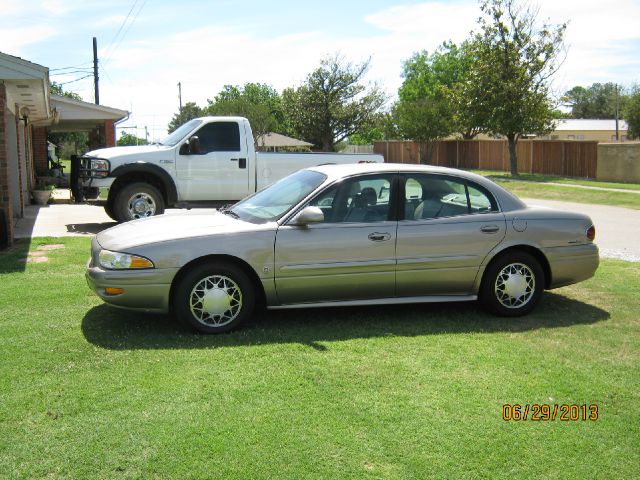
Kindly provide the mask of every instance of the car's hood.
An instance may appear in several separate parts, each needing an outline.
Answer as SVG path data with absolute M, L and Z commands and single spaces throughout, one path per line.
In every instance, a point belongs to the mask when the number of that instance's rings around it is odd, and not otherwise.
M 173 147 L 156 144 L 152 145 L 128 146 L 113 147 L 100 149 L 87 152 L 86 156 L 96 157 L 109 160 L 113 158 L 134 158 L 140 156 L 145 156 L 145 157 L 172 149 Z
M 97 234 L 97 239 L 102 248 L 115 251 L 122 251 L 139 246 L 181 239 L 189 237 L 230 234 L 260 230 L 273 227 L 265 225 L 257 225 L 239 220 L 214 210 L 196 210 L 165 214 L 145 219 L 130 221 L 105 230 Z

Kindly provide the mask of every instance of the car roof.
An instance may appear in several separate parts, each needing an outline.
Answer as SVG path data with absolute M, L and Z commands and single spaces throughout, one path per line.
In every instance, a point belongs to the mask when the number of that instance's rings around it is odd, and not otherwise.
M 514 195 L 486 177 L 467 171 L 451 168 L 428 165 L 388 163 L 353 163 L 349 164 L 325 164 L 307 168 L 310 170 L 321 172 L 327 176 L 327 181 L 334 181 L 342 178 L 360 174 L 393 173 L 420 173 L 427 174 L 446 175 L 466 179 L 486 188 L 494 194 L 500 204 L 503 211 L 520 209 L 525 207 L 524 203 Z
M 339 178 L 358 174 L 396 172 L 405 173 L 421 173 L 447 175 L 464 178 L 482 183 L 488 181 L 486 178 L 474 173 L 452 168 L 434 166 L 430 165 L 404 164 L 394 163 L 352 163 L 348 164 L 324 164 L 308 168 L 320 172 L 331 178 Z

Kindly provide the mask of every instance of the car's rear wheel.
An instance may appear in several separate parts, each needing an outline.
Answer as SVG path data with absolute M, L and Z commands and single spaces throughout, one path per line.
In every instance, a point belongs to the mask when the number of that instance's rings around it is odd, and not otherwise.
M 118 192 L 114 203 L 113 210 L 118 221 L 123 222 L 131 220 L 150 217 L 156 215 L 161 215 L 164 211 L 164 200 L 159 190 L 153 186 L 146 183 L 137 182 L 125 186 Z
M 513 317 L 525 315 L 534 309 L 541 296 L 545 285 L 544 272 L 538 261 L 531 255 L 525 252 L 513 251 L 499 256 L 491 262 L 485 271 L 480 291 L 480 300 L 485 309 L 492 313 L 502 316 Z
M 251 316 L 255 305 L 255 289 L 249 277 L 239 268 L 235 265 L 228 263 L 209 262 L 195 267 L 190 270 L 180 279 L 175 291 L 174 304 L 176 317 L 182 322 L 201 333 L 221 333 L 229 331 L 237 327 Z

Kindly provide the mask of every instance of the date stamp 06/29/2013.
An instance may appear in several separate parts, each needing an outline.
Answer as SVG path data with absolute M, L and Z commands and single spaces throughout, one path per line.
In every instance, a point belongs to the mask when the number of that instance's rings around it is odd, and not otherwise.
M 562 421 L 566 422 L 573 421 L 594 421 L 598 420 L 599 413 L 598 404 L 504 404 L 502 408 L 502 417 L 504 421 Z

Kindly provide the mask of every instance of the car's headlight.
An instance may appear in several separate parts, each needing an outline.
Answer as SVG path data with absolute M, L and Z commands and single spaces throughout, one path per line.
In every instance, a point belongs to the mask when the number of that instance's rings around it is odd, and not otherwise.
M 110 167 L 109 161 L 102 159 L 92 159 L 90 168 L 93 176 L 98 177 L 105 177 L 108 175 Z
M 143 269 L 154 268 L 154 264 L 148 259 L 140 256 L 124 253 L 105 250 L 101 250 L 99 254 L 99 262 L 101 267 L 112 270 L 129 269 Z

